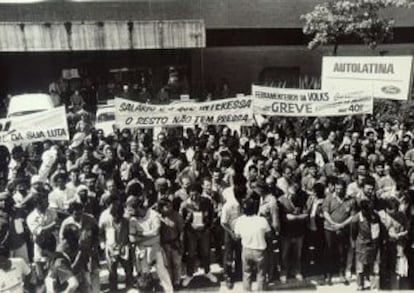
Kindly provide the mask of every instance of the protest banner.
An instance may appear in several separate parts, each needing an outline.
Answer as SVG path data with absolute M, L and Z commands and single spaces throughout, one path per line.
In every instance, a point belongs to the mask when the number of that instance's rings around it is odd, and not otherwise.
M 201 124 L 211 124 L 215 125 L 222 124 L 249 124 L 253 122 L 252 101 L 251 97 L 245 97 L 243 98 L 233 98 L 216 101 L 206 102 L 195 102 L 191 101 L 165 105 L 159 105 L 140 103 L 121 98 L 115 98 L 115 116 L 117 125 L 121 128 L 138 128 L 182 126 Z
M 0 119 L 0 144 L 7 145 L 7 146 L 49 140 L 69 140 L 69 133 L 67 124 L 65 107 L 62 106 L 49 110 L 26 115 L 4 119 Z
M 323 57 L 322 68 L 322 89 L 329 92 L 335 91 L 340 92 L 352 90 L 359 91 L 363 91 L 362 95 L 366 96 L 370 95 L 376 98 L 383 99 L 406 100 L 409 96 L 411 85 L 412 66 L 413 56 L 388 56 L 366 57 L 330 57 Z
M 278 116 L 303 117 L 336 116 L 362 114 L 372 114 L 373 106 L 372 96 L 364 96 L 361 91 L 350 91 L 333 94 L 320 90 L 296 89 L 277 88 L 252 85 L 253 105 L 253 112 L 257 114 Z

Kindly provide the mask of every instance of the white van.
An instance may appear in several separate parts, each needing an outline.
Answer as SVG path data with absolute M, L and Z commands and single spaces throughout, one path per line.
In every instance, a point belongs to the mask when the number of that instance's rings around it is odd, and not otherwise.
M 48 94 L 38 93 L 33 94 L 24 94 L 16 95 L 11 97 L 9 102 L 7 116 L 8 118 L 12 117 L 16 117 L 24 115 L 52 109 L 60 105 L 60 101 L 56 98 Z

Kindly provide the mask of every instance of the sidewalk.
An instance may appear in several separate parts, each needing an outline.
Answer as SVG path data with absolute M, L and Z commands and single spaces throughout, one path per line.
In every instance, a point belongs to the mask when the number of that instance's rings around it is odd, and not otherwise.
M 339 278 L 333 278 L 333 285 L 319 285 L 316 281 L 323 278 L 320 276 L 313 276 L 306 279 L 302 282 L 299 282 L 294 279 L 289 279 L 286 284 L 280 284 L 280 282 L 270 283 L 268 287 L 267 291 L 307 291 L 330 292 L 345 292 L 343 291 L 355 292 L 357 288 L 355 280 L 353 278 L 348 286 L 340 282 Z M 195 274 L 194 278 L 188 287 L 180 289 L 179 292 L 232 292 L 234 293 L 243 292 L 243 286 L 241 281 L 235 283 L 232 290 L 227 289 L 225 282 L 214 284 L 210 282 L 202 276 L 202 271 L 200 270 Z M 124 272 L 120 269 L 118 270 L 119 282 L 119 292 L 135 293 L 140 291 L 137 289 L 131 289 L 126 291 L 123 283 L 124 277 Z M 100 276 L 103 292 L 109 292 L 108 287 L 108 270 L 102 270 Z M 217 276 L 219 280 L 223 280 L 223 270 L 216 264 L 211 265 L 211 271 Z M 253 283 L 252 289 L 256 291 L 256 283 Z

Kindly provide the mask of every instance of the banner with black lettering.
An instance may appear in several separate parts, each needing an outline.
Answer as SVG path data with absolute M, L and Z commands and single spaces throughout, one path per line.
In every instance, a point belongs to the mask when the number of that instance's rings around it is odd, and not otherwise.
M 65 107 L 62 106 L 49 110 L 31 114 L 15 117 L 3 119 L 0 120 L 0 144 L 7 145 L 17 145 L 23 143 L 28 143 L 49 140 L 69 140 L 69 135 Z
M 332 95 L 325 91 L 319 90 L 295 89 L 277 88 L 252 85 L 253 105 L 253 110 L 255 114 L 269 115 L 274 116 L 307 117 L 351 115 L 362 114 L 371 114 L 373 110 L 373 102 L 372 97 L 363 95 L 362 91 L 352 91 L 344 92 Z
M 166 105 L 159 105 L 140 103 L 121 98 L 115 98 L 115 116 L 118 127 L 123 128 L 142 128 L 191 125 L 202 124 L 240 124 L 247 125 L 253 123 L 252 102 L 251 97 L 240 97 L 208 102 L 182 102 Z
M 413 56 L 387 56 L 365 57 L 360 57 L 324 56 L 322 64 L 322 89 L 331 93 L 351 91 L 362 91 L 364 96 L 372 95 L 375 98 L 401 100 L 407 100 L 410 92 L 412 80 L 412 68 Z

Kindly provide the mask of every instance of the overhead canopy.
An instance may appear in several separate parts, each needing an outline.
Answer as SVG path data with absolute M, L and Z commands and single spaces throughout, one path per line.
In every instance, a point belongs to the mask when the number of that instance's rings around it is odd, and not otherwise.
M 154 49 L 195 48 L 205 47 L 206 40 L 205 33 L 205 26 L 203 20 L 164 20 L 160 21 L 113 21 L 95 22 L 91 21 L 85 22 L 75 21 L 71 22 L 37 23 L 32 22 L 28 23 L 6 22 L 0 22 L 0 51 L 7 52 L 34 51 L 74 51 L 97 50 Z

